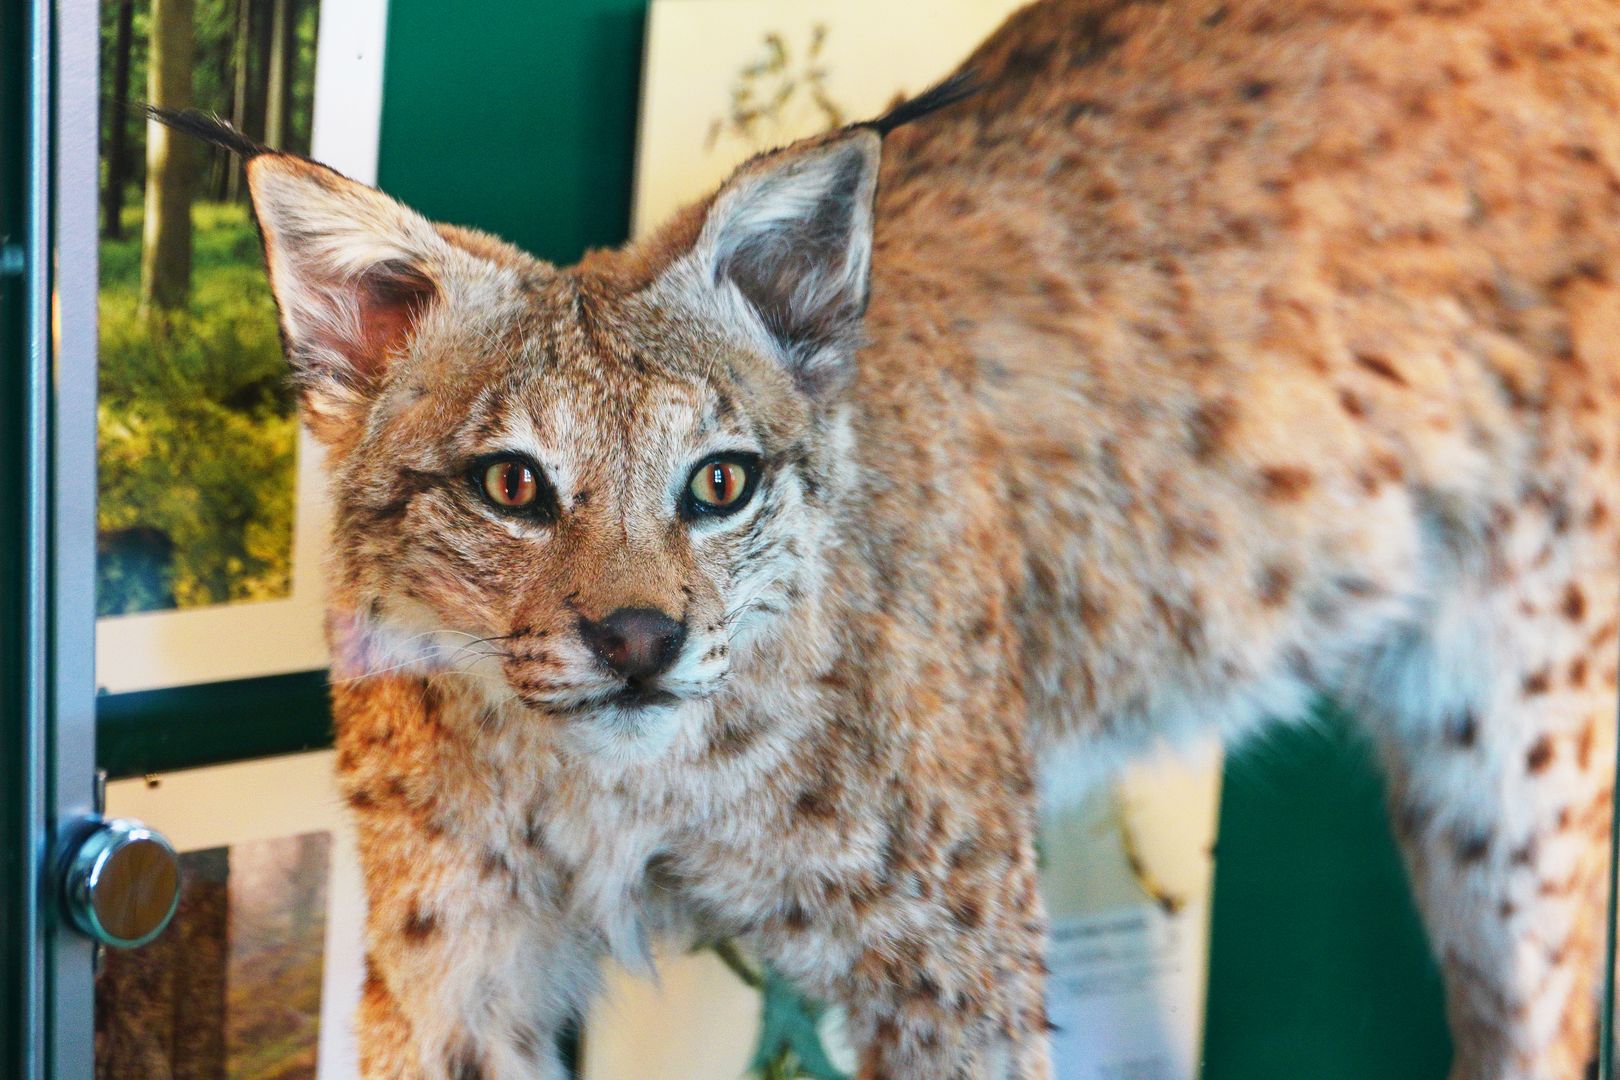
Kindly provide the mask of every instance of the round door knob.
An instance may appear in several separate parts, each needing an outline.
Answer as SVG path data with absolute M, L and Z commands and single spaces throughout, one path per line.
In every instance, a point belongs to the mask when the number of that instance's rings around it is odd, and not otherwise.
M 137 821 L 126 819 L 98 820 L 68 856 L 65 878 L 65 905 L 74 924 L 88 936 L 107 945 L 120 948 L 134 948 L 152 941 L 167 927 L 179 903 L 181 878 L 178 856 L 165 838 Z

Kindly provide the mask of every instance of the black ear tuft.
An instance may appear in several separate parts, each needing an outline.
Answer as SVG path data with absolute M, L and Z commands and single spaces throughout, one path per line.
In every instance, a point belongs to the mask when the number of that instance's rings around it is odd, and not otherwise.
M 148 117 L 168 127 L 238 155 L 245 161 L 264 154 L 277 152 L 271 148 L 248 137 L 220 118 L 191 109 L 176 112 L 146 104 L 144 111 Z
M 881 116 L 857 125 L 874 129 L 881 135 L 886 135 L 897 128 L 962 101 L 978 93 L 983 88 L 973 70 L 967 69 L 953 75 L 920 94 L 900 103 Z

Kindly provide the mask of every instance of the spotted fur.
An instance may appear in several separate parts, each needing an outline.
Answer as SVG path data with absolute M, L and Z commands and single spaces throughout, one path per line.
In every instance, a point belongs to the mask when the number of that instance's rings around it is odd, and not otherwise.
M 1620 469 L 1620 18 L 1605 0 L 1046 0 L 1019 13 L 968 61 L 980 92 L 888 134 L 853 127 L 757 159 L 649 241 L 559 270 L 476 233 L 435 225 L 306 161 L 262 153 L 249 166 L 291 354 L 328 461 L 337 519 L 331 635 L 342 780 L 358 820 L 372 903 L 361 1035 L 366 1076 L 399 1080 L 558 1078 L 552 1036 L 587 1004 L 604 958 L 643 964 L 653 934 L 735 934 L 814 993 L 847 1005 L 865 1080 L 1047 1078 L 1042 916 L 1032 845 L 1040 781 L 1055 794 L 1092 784 L 1136 751 L 1213 731 L 1233 740 L 1327 692 L 1353 706 L 1384 753 L 1398 833 L 1446 980 L 1459 1080 L 1568 1080 L 1590 1053 L 1615 727 Z M 687 633 L 658 701 L 627 701 L 578 628 L 623 607 L 667 612 Z M 505 450 L 532 457 L 558 495 L 555 522 L 506 518 L 478 499 L 468 463 Z M 707 453 L 758 453 L 758 494 L 742 514 L 688 523 L 676 513 L 682 483 Z

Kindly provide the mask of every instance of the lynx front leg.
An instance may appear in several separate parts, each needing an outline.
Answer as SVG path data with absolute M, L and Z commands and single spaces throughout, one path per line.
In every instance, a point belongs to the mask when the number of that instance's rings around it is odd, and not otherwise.
M 563 1080 L 555 1049 L 557 1031 L 578 1006 L 595 978 L 597 957 L 582 935 L 569 931 L 555 901 L 565 876 L 526 822 L 511 820 L 511 811 L 476 781 L 484 774 L 470 765 L 437 695 L 401 681 L 338 689 L 340 782 L 355 816 L 368 900 L 366 982 L 356 1022 L 362 1074 L 367 1080 Z
M 367 975 L 357 1022 L 362 1074 L 368 1080 L 563 1080 L 564 1072 L 556 1056 L 556 1035 L 593 975 L 597 958 L 556 920 L 541 918 L 515 887 L 517 871 L 493 851 L 469 849 L 445 838 L 401 835 L 384 822 L 372 823 L 361 817 L 362 857 L 368 880 Z
M 917 1080 L 936 1076 L 959 1080 L 1048 1080 L 1051 1076 L 1046 1024 L 1032 1013 L 1029 1019 L 1009 1025 L 971 1012 L 982 1003 L 922 1002 L 927 992 L 914 990 L 895 998 L 875 999 L 857 1013 L 857 1029 L 866 1035 L 857 1080 Z M 1008 1009 L 1027 1012 L 1041 1007 L 1037 1001 L 1032 1005 L 1022 991 L 1009 995 Z M 997 1012 L 1003 1007 L 999 1002 L 991 1008 Z
M 1436 956 L 1442 966 L 1455 1048 L 1452 1080 L 1579 1080 L 1591 1056 L 1601 967 L 1603 903 L 1615 749 L 1614 606 L 1596 595 L 1600 582 L 1589 587 L 1567 582 L 1546 593 L 1556 601 L 1513 601 L 1514 619 L 1482 631 L 1465 651 L 1414 649 L 1395 715 L 1384 741 L 1392 784 L 1393 816 Z M 1457 622 L 1460 637 L 1470 638 L 1469 626 Z
M 861 1049 L 860 1080 L 1049 1080 L 1048 1027 L 1044 1005 L 1044 920 L 1037 900 L 1002 893 L 960 899 L 946 921 L 920 930 L 919 936 L 872 946 L 855 964 L 858 994 L 850 1003 L 852 1033 Z
M 1048 1080 L 1050 1074 L 1044 992 L 1045 916 L 1037 888 L 1033 848 L 1028 836 L 1000 833 L 994 821 L 963 816 L 953 825 L 937 803 L 921 832 L 932 839 L 919 849 L 902 838 L 909 830 L 897 828 L 876 872 L 809 888 L 788 905 L 789 917 L 761 935 L 762 950 L 777 966 L 819 994 L 842 1003 L 848 1013 L 851 1038 L 861 1055 L 857 1080 Z

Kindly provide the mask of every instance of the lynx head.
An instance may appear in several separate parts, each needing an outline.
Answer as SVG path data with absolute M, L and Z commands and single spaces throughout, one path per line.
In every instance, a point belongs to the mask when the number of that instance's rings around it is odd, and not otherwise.
M 386 196 L 302 158 L 258 152 L 247 167 L 285 340 L 309 427 L 326 448 L 335 521 L 337 609 L 351 614 L 364 648 L 335 662 L 334 680 L 392 666 L 467 673 L 508 717 L 555 725 L 580 747 L 641 756 L 697 722 L 741 662 L 818 594 L 819 546 L 848 464 L 844 399 L 866 302 L 880 134 L 855 127 L 756 159 L 647 244 L 555 269 L 484 235 L 432 223 Z

